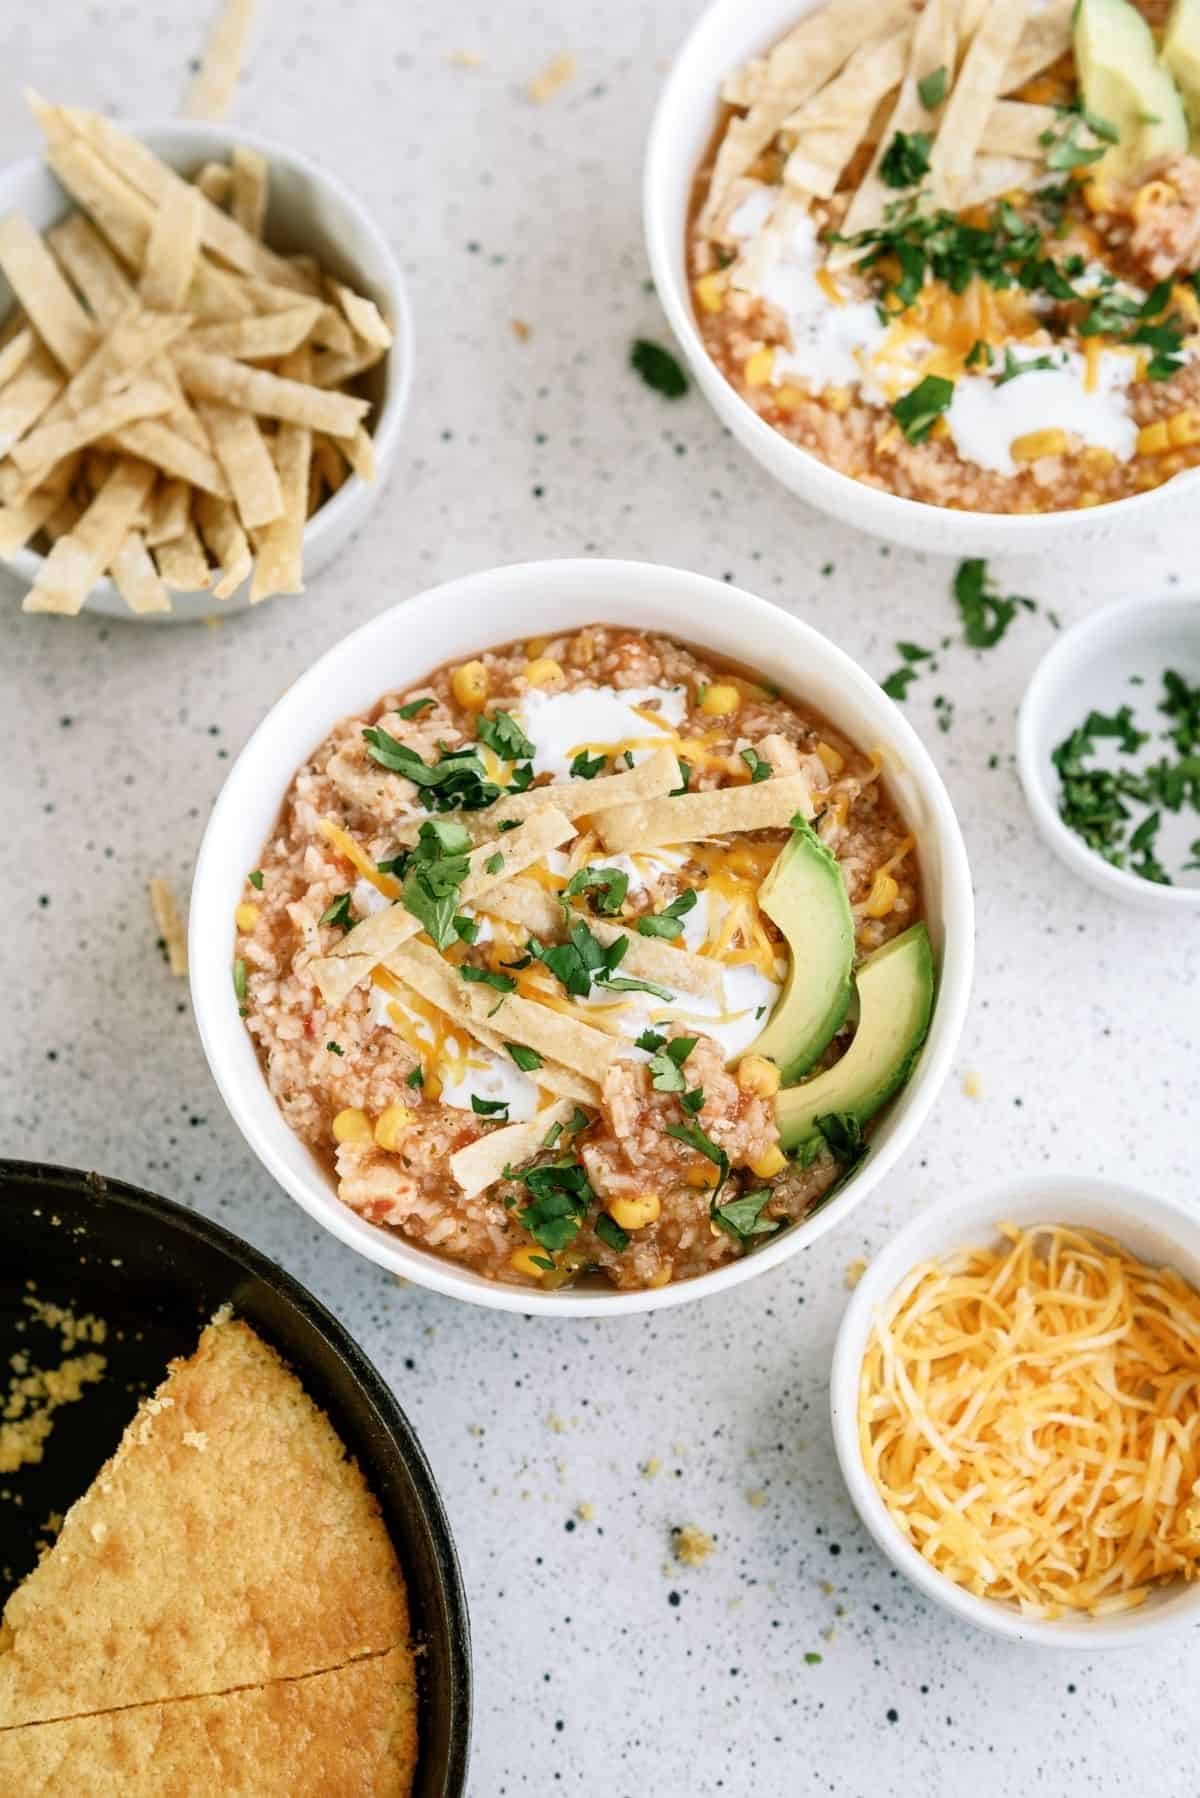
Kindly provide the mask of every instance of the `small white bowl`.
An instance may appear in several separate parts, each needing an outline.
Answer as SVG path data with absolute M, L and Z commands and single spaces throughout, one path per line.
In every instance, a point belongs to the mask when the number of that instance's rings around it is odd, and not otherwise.
M 973 957 L 973 900 L 965 850 L 953 807 L 934 765 L 911 726 L 872 678 L 817 631 L 749 594 L 716 580 L 665 567 L 620 561 L 563 560 L 504 567 L 458 579 L 386 610 L 338 644 L 294 683 L 263 720 L 230 772 L 204 835 L 191 894 L 189 950 L 194 1011 L 212 1074 L 238 1126 L 270 1174 L 330 1232 L 381 1266 L 437 1291 L 497 1309 L 556 1316 L 615 1315 L 663 1308 L 724 1291 L 775 1267 L 842 1221 L 867 1192 L 884 1180 L 923 1125 L 951 1064 L 968 1003 Z M 812 1217 L 743 1258 L 700 1277 L 651 1291 L 539 1291 L 490 1281 L 364 1220 L 339 1201 L 329 1176 L 282 1118 L 238 1012 L 231 979 L 235 908 L 296 770 L 338 721 L 427 676 L 438 665 L 504 641 L 571 630 L 599 621 L 670 634 L 734 661 L 752 661 L 858 743 L 883 749 L 893 792 L 917 838 L 923 874 L 926 915 L 938 968 L 938 990 L 930 1033 L 912 1077 L 872 1133 L 871 1153 L 843 1189 Z
M 1163 670 L 1175 669 L 1192 684 L 1200 683 L 1200 599 L 1169 597 L 1119 602 L 1091 616 L 1064 633 L 1042 661 L 1028 687 L 1019 714 L 1017 736 L 1018 769 L 1029 808 L 1044 842 L 1080 877 L 1109 896 L 1162 913 L 1200 910 L 1200 872 L 1180 873 L 1188 843 L 1200 836 L 1200 817 L 1189 808 L 1176 815 L 1164 810 L 1158 850 L 1175 881 L 1167 887 L 1111 865 L 1063 822 L 1058 811 L 1059 778 L 1052 761 L 1053 750 L 1095 709 L 1109 714 L 1128 703 L 1140 728 L 1159 733 L 1166 721 L 1158 710 Z M 1130 683 L 1130 675 L 1141 676 L 1141 684 Z
M 998 1635 L 1036 1645 L 1093 1650 L 1128 1646 L 1200 1622 L 1200 1582 L 1158 1586 L 1138 1609 L 1105 1617 L 1067 1616 L 1051 1621 L 1026 1617 L 1011 1605 L 971 1594 L 934 1569 L 902 1533 L 890 1515 L 864 1465 L 858 1441 L 858 1404 L 861 1367 L 876 1308 L 885 1302 L 914 1266 L 962 1248 L 992 1241 L 996 1223 L 1080 1225 L 1110 1235 L 1146 1262 L 1171 1266 L 1195 1287 L 1200 1287 L 1200 1217 L 1183 1206 L 1124 1184 L 1082 1176 L 1038 1173 L 1015 1176 L 929 1206 L 893 1238 L 868 1267 L 849 1302 L 838 1333 L 831 1374 L 831 1411 L 836 1454 L 853 1503 L 875 1542 L 912 1583 L 959 1618 Z
M 316 256 L 323 267 L 375 301 L 394 329 L 395 340 L 386 357 L 363 377 L 363 391 L 375 406 L 370 420 L 377 465 L 376 478 L 368 484 L 352 473 L 304 527 L 303 566 L 306 581 L 330 563 L 365 519 L 379 495 L 396 452 L 411 385 L 413 366 L 413 325 L 405 284 L 387 239 L 361 205 L 336 177 L 300 152 L 243 130 L 200 122 L 131 124 L 126 128 L 170 166 L 188 176 L 208 160 L 225 160 L 239 143 L 263 154 L 269 166 L 269 205 L 264 235 L 271 247 L 284 253 L 305 252 Z M 31 156 L 0 171 L 0 216 L 16 209 L 42 233 L 76 207 L 40 156 Z M 210 592 L 172 593 L 171 613 L 134 615 L 107 577 L 91 591 L 83 610 L 129 622 L 156 624 L 184 623 L 248 608 L 249 581 L 227 601 L 215 601 Z M 44 558 L 26 547 L 0 566 L 24 588 L 34 585 Z M 12 304 L 11 290 L 0 274 L 0 318 Z
M 1177 482 L 1097 508 L 1031 515 L 964 512 L 910 500 L 843 475 L 793 443 L 761 419 L 728 382 L 706 350 L 692 308 L 687 271 L 687 233 L 694 179 L 719 121 L 719 88 L 724 77 L 751 57 L 761 55 L 825 0 L 714 0 L 677 53 L 659 99 L 648 142 L 643 179 L 643 219 L 650 266 L 658 296 L 695 379 L 723 424 L 769 473 L 812 506 L 848 524 L 896 544 L 938 554 L 972 556 L 1042 552 L 1060 546 L 1098 543 L 1154 521 L 1161 524 L 1172 499 L 1182 526 L 1184 502 Z

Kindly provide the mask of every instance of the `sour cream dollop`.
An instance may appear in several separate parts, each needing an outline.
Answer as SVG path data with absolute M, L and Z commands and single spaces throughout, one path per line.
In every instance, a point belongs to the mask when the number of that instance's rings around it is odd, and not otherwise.
M 632 709 L 636 706 L 654 705 L 666 725 L 676 727 L 683 721 L 688 696 L 683 686 L 670 688 L 653 686 L 619 689 L 607 685 L 551 694 L 531 689 L 521 702 L 521 726 L 535 746 L 533 772 L 563 779 L 569 778 L 571 762 L 581 746 L 610 746 L 636 739 L 669 738 L 670 732 Z M 651 751 L 632 751 L 635 762 Z
M 1085 357 L 1066 349 L 1051 352 L 1057 365 L 1051 369 L 1034 368 L 999 384 L 990 376 L 965 375 L 957 381 L 946 417 L 959 456 L 992 472 L 1013 476 L 1018 467 L 1011 454 L 1011 443 L 1027 433 L 1058 427 L 1127 461 L 1135 451 L 1138 428 L 1129 411 L 1127 391 L 1136 370 L 1132 355 L 1106 350 L 1100 354 L 1094 391 L 1087 390 Z M 1047 354 L 1045 350 L 1012 348 L 1012 360 L 1027 364 Z

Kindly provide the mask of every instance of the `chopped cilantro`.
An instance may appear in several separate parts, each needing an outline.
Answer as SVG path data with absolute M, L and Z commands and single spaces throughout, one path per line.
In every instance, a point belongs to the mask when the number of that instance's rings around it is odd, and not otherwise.
M 572 777 L 591 780 L 601 773 L 606 763 L 606 757 L 602 753 L 590 758 L 585 750 L 581 750 L 571 762 L 569 772 Z
M 639 917 L 636 926 L 638 933 L 646 937 L 674 940 L 683 934 L 682 918 L 694 908 L 699 899 L 695 889 L 687 888 L 660 913 Z
M 521 819 L 508 819 L 501 821 L 498 825 L 498 834 L 503 834 L 520 827 Z
M 697 1043 L 698 1037 L 680 1037 L 672 1040 L 652 1056 L 648 1069 L 654 1089 L 661 1092 L 684 1092 L 686 1084 L 682 1071 L 684 1065 Z
M 674 992 L 659 984 L 643 979 L 630 976 L 613 976 L 602 977 L 597 982 L 614 991 L 633 992 L 646 992 L 667 1004 L 675 998 Z
M 909 641 L 898 641 L 895 645 L 897 651 L 906 663 L 914 663 L 930 659 L 935 655 L 933 651 Z
M 703 1088 L 694 1088 L 686 1091 L 679 1096 L 679 1102 L 682 1109 L 689 1115 L 694 1115 L 702 1110 L 705 1100 L 705 1094 Z
M 635 1039 L 635 1046 L 649 1052 L 654 1052 L 661 1048 L 667 1039 L 660 1033 L 648 1028 Z
M 436 703 L 434 697 L 424 696 L 395 708 L 395 715 L 406 721 L 418 716 L 423 710 L 434 707 Z
M 711 1221 L 744 1247 L 756 1236 L 776 1233 L 783 1225 L 785 1220 L 766 1218 L 762 1214 L 774 1195 L 769 1188 L 740 1196 L 720 1206 L 713 1203 L 710 1207 Z
M 918 669 L 910 665 L 896 670 L 880 683 L 883 691 L 892 699 L 902 703 L 907 697 L 908 686 L 918 677 Z
M 682 758 L 678 758 L 678 765 L 681 779 L 681 783 L 677 788 L 670 790 L 669 796 L 680 796 L 688 792 L 691 773 L 691 764 Z
M 538 1052 L 528 1047 L 510 1042 L 504 1042 L 504 1048 L 518 1068 L 523 1072 L 531 1072 L 543 1067 L 543 1058 Z
M 464 962 L 458 969 L 460 976 L 466 983 L 485 985 L 503 994 L 507 994 L 516 990 L 516 982 L 511 976 Z
M 351 912 L 351 893 L 347 891 L 336 896 L 319 920 L 320 925 L 328 924 L 348 931 L 354 921 Z
M 580 1106 L 576 1105 L 571 1118 L 566 1125 L 567 1134 L 574 1135 L 589 1127 L 591 1120 L 588 1115 Z
M 631 348 L 630 363 L 645 384 L 669 399 L 677 399 L 687 393 L 688 379 L 674 355 L 654 342 L 644 339 L 636 339 Z
M 478 1116 L 498 1116 L 502 1114 L 505 1121 L 507 1120 L 509 1101 L 505 1100 L 497 1101 L 491 1101 L 483 1099 L 472 1093 L 471 1098 L 471 1109 Z
M 234 960 L 232 973 L 233 987 L 235 995 L 240 1002 L 245 1000 L 247 988 L 247 971 L 245 959 L 239 957 Z
M 597 895 L 593 903 L 596 911 L 605 916 L 614 917 L 620 914 L 628 889 L 629 875 L 619 869 L 589 864 L 578 870 L 569 880 L 559 896 L 565 910 L 566 901 L 578 894 L 592 891 Z
M 405 907 L 421 924 L 439 949 L 447 947 L 457 936 L 455 921 L 459 891 L 469 871 L 470 835 L 462 825 L 431 820 L 421 823 L 417 845 L 412 852 L 403 884 L 402 899 Z
M 498 852 L 488 858 L 485 863 L 485 871 L 490 875 L 496 875 L 502 871 L 504 864 L 502 853 Z
M 405 1083 L 407 1087 L 419 1090 L 424 1087 L 424 1075 L 422 1067 L 419 1063 L 408 1075 Z
M 993 385 L 999 387 L 1023 375 L 1040 370 L 1054 370 L 1058 365 L 1051 355 L 1043 355 L 1025 360 L 1019 360 L 1009 346 L 1005 346 L 1003 370 L 993 377 Z
M 512 762 L 532 760 L 536 753 L 536 747 L 524 733 L 517 721 L 507 711 L 498 710 L 492 717 L 480 712 L 476 725 L 476 737 L 505 760 Z
M 942 376 L 926 375 L 910 392 L 893 402 L 890 409 L 909 442 L 922 442 L 936 421 L 948 408 L 953 398 L 954 383 Z
M 517 1177 L 525 1187 L 532 1201 L 516 1214 L 517 1220 L 539 1245 L 552 1253 L 566 1248 L 577 1234 L 594 1196 L 584 1168 L 571 1156 L 558 1161 L 529 1168 Z
M 392 858 L 376 863 L 377 871 L 402 879 L 406 873 L 411 857 L 412 851 L 407 848 L 398 851 Z
M 417 752 L 390 735 L 380 727 L 364 727 L 363 734 L 371 758 L 387 770 L 401 774 L 418 786 L 428 809 L 435 812 L 482 809 L 501 796 L 501 787 L 488 780 L 486 770 L 477 750 L 472 746 L 451 750 L 439 745 L 439 761 L 428 765 Z
M 263 888 L 264 877 L 262 870 L 257 870 L 250 872 L 247 878 L 252 887 L 261 892 Z
M 773 765 L 761 757 L 756 749 L 752 747 L 747 747 L 740 752 L 740 757 L 745 763 L 750 772 L 751 784 L 757 783 L 770 777 L 773 772 Z
M 474 945 L 478 937 L 479 931 L 478 920 L 461 915 L 455 915 L 452 921 L 454 931 L 460 940 L 470 945 Z
M 928 133 L 896 131 L 879 165 L 878 173 L 882 181 L 891 188 L 900 189 L 916 186 L 929 170 L 932 141 Z
M 988 590 L 987 564 L 982 558 L 964 560 L 959 566 L 954 577 L 953 590 L 962 620 L 965 640 L 969 646 L 976 648 L 993 648 L 1003 637 L 1020 607 L 1030 609 L 1033 603 L 1019 596 L 1002 597 Z
M 948 84 L 948 69 L 944 63 L 919 80 L 917 84 L 917 90 L 923 107 L 928 111 L 934 111 L 941 105 L 946 95 Z
M 607 1212 L 601 1212 L 597 1218 L 595 1224 L 595 1234 L 607 1246 L 617 1252 L 622 1252 L 627 1248 L 630 1240 L 629 1234 L 617 1224 Z
M 859 1120 L 851 1113 L 831 1113 L 819 1117 L 815 1120 L 817 1128 L 834 1157 L 845 1166 L 852 1167 L 866 1155 L 867 1147 Z
M 718 1169 L 719 1178 L 713 1196 L 715 1200 L 728 1176 L 730 1166 L 727 1154 L 694 1122 L 666 1125 L 666 1134 L 690 1147 L 713 1163 Z
M 341 1057 L 345 1054 L 342 1046 L 334 1040 L 330 1040 L 325 1044 L 326 1051 Z

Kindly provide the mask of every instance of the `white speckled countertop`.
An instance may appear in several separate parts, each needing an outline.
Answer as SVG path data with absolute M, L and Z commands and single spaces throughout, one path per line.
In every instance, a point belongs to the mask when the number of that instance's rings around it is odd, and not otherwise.
M 225 1115 L 202 1059 L 185 991 L 156 956 L 145 878 L 161 870 L 185 892 L 203 824 L 231 757 L 283 686 L 349 628 L 409 592 L 491 562 L 582 552 L 659 559 L 730 577 L 823 628 L 880 677 L 893 668 L 896 638 L 932 643 L 954 629 L 947 564 L 885 549 L 806 512 L 746 461 L 696 394 L 669 405 L 625 371 L 629 339 L 667 333 L 646 279 L 638 210 L 640 152 L 661 70 L 697 10 L 691 0 L 420 8 L 363 0 L 274 6 L 238 99 L 236 120 L 313 149 L 375 209 L 410 278 L 420 350 L 413 406 L 395 477 L 361 539 L 305 595 L 211 629 L 162 630 L 22 617 L 7 587 L 0 617 L 0 710 L 9 765 L 0 1094 L 4 1153 L 95 1167 L 192 1203 L 277 1256 L 339 1313 L 394 1385 L 427 1446 L 456 1531 L 473 1610 L 477 1704 L 472 1790 L 480 1798 L 573 1792 L 625 1798 L 826 1792 L 857 1798 L 957 1792 L 1187 1798 L 1197 1791 L 1196 1637 L 1109 1659 L 1031 1652 L 974 1635 L 913 1594 L 864 1537 L 840 1483 L 829 1434 L 826 1375 L 849 1267 L 926 1200 L 1008 1169 L 1051 1167 L 1121 1176 L 1193 1200 L 1200 1031 L 1198 925 L 1119 910 L 1070 877 L 1033 836 L 1011 761 L 1015 706 L 1053 628 L 1108 600 L 1194 580 L 1195 527 L 1082 557 L 996 567 L 1001 583 L 1040 600 L 986 656 L 956 646 L 913 688 L 908 709 L 942 766 L 966 830 L 980 906 L 976 994 L 959 1061 L 917 1152 L 848 1225 L 780 1272 L 716 1301 L 644 1319 L 552 1327 L 459 1306 L 395 1282 L 321 1233 L 264 1175 Z M 49 0 L 0 15 L 0 157 L 33 148 L 19 87 L 129 115 L 174 109 L 209 10 L 197 0 Z M 528 103 L 523 84 L 560 48 L 578 55 L 579 76 L 544 108 Z M 716 1554 L 696 1571 L 671 1564 L 670 1528 L 689 1522 L 716 1536 Z M 950 731 L 935 729 L 937 694 L 954 702 Z

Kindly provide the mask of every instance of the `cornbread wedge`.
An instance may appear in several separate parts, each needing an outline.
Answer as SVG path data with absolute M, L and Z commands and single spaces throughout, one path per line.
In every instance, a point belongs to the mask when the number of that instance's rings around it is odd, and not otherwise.
M 219 1695 L 156 1703 L 0 1732 L 0 1791 L 36 1798 L 162 1798 L 163 1793 L 220 1793 L 222 1798 L 327 1798 L 334 1793 L 400 1798 L 409 1791 L 416 1752 L 416 1697 L 408 1651 L 396 1649 L 325 1672 Z
M 244 1323 L 220 1317 L 204 1331 L 194 1355 L 175 1363 L 153 1397 L 143 1402 L 114 1455 L 70 1512 L 51 1551 L 9 1600 L 0 1629 L 0 1729 L 305 1677 L 390 1651 L 407 1657 L 407 1608 L 402 1574 L 375 1500 L 332 1427 L 279 1357 Z M 231 1790 L 219 1780 L 185 1789 Z

